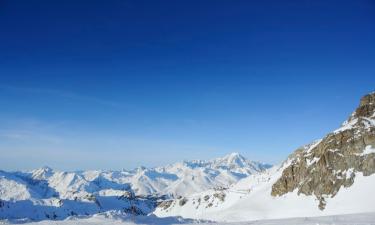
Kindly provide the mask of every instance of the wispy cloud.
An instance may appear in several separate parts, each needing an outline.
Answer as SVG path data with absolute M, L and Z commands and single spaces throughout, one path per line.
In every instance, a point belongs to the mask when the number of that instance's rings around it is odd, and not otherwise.
M 53 135 L 49 129 L 44 129 L 37 127 L 31 127 L 23 126 L 25 127 L 5 128 L 0 129 L 0 139 L 6 140 L 10 140 L 20 142 L 36 142 L 34 141 L 42 142 L 46 142 L 56 144 L 60 144 L 63 142 L 63 138 L 59 137 L 60 136 Z
M 107 106 L 116 107 L 120 107 L 124 106 L 124 105 L 118 102 L 99 98 L 80 94 L 74 92 L 63 90 L 52 89 L 40 88 L 35 88 L 25 87 L 6 85 L 0 85 L 0 89 L 7 91 L 30 94 L 52 95 L 60 97 L 65 98 L 71 99 L 77 101 L 81 101 L 99 104 Z
M 17 141 L 26 142 L 31 141 L 46 142 L 55 144 L 59 144 L 63 142 L 63 139 L 59 137 L 50 134 L 42 133 L 31 130 L 10 130 L 12 129 L 6 130 L 7 129 L 3 130 L 0 130 L 0 139 L 4 139 Z
M 0 140 L 12 141 L 12 143 L 23 144 L 33 144 L 37 143 L 50 144 L 62 144 L 65 140 L 65 139 L 60 131 L 64 128 L 64 121 L 56 122 L 47 122 L 35 119 L 26 118 L 26 119 L 0 118 Z

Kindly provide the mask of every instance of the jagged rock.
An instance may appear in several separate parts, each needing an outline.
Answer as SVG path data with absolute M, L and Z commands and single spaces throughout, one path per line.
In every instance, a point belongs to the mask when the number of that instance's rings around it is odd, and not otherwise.
M 355 177 L 355 172 L 362 172 L 365 177 L 375 173 L 375 155 L 372 151 L 366 152 L 369 149 L 375 149 L 375 93 L 362 97 L 360 105 L 350 117 L 343 124 L 341 128 L 329 134 L 321 140 L 298 149 L 289 157 L 289 165 L 283 170 L 282 175 L 272 186 L 272 196 L 280 196 L 298 189 L 298 194 L 315 195 L 319 201 L 319 208 L 323 210 L 326 204 L 324 196 L 334 197 L 342 186 L 348 187 L 353 184 Z
M 84 199 L 88 199 L 86 200 L 94 202 L 96 201 L 96 197 L 92 194 L 89 194 L 85 196 Z
M 157 207 L 163 208 L 165 211 L 167 209 L 172 205 L 173 201 L 174 200 L 168 200 L 166 201 L 162 201 Z
M 214 197 L 219 199 L 219 200 L 223 202 L 225 200 L 226 194 L 223 192 L 218 192 L 213 194 Z
M 185 198 L 183 198 L 179 200 L 179 205 L 182 206 L 186 204 L 188 200 Z
M 128 208 L 126 208 L 125 207 L 124 212 L 134 215 L 146 215 L 146 213 L 145 213 L 140 209 L 137 207 L 133 205 Z
M 136 197 L 134 193 L 130 191 L 126 191 L 125 193 L 120 196 L 116 197 L 120 200 L 132 200 L 136 199 Z
M 64 203 L 64 200 L 60 199 L 59 199 L 57 203 L 60 208 Z
M 319 200 L 319 205 L 318 206 L 320 210 L 324 210 L 325 206 L 326 206 L 326 202 L 324 198 L 322 197 L 318 198 Z

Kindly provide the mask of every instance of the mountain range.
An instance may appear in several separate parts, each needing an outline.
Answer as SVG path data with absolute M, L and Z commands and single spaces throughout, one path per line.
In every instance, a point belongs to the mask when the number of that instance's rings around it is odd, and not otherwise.
M 83 171 L 69 172 L 57 171 L 47 167 L 29 171 L 6 172 L 0 170 L 0 219 L 15 220 L 42 220 L 46 219 L 61 220 L 69 217 L 98 215 L 142 215 L 161 219 L 165 217 L 184 218 L 214 221 L 245 221 L 299 217 L 306 217 L 375 212 L 375 198 L 372 193 L 375 187 L 375 92 L 364 96 L 359 105 L 342 125 L 322 138 L 296 149 L 281 164 L 273 166 L 248 160 L 236 152 L 217 159 L 184 161 L 162 167 L 150 168 L 140 167 L 133 170 L 113 171 Z
M 370 93 L 362 98 L 358 107 L 340 127 L 322 138 L 295 150 L 284 162 L 269 169 L 249 176 L 232 185 L 228 189 L 218 190 L 209 190 L 178 199 L 165 201 L 158 206 L 154 214 L 160 217 L 171 216 L 181 216 L 186 218 L 205 219 L 220 221 L 243 221 L 295 217 L 305 217 L 369 212 L 375 212 L 375 198 L 372 194 L 375 187 L 375 93 Z
M 247 160 L 238 153 L 233 153 L 223 157 L 210 160 L 201 160 L 185 161 L 161 167 L 151 168 L 140 167 L 133 170 L 113 171 L 88 171 L 68 172 L 56 171 L 48 167 L 40 168 L 32 171 L 12 172 L 0 171 L 0 218 L 13 219 L 26 218 L 39 220 L 47 218 L 54 219 L 62 219 L 74 215 L 89 215 L 110 210 L 120 210 L 136 214 L 147 214 L 153 211 L 159 200 L 189 195 L 211 189 L 223 189 L 252 174 L 266 170 L 270 165 Z

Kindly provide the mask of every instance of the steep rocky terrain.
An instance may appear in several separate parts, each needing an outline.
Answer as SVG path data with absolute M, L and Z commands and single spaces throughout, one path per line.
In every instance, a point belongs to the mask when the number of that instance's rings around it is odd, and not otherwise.
M 196 219 L 206 219 L 218 221 L 244 221 L 262 219 L 332 215 L 354 213 L 375 212 L 375 195 L 371 194 L 375 187 L 375 92 L 362 97 L 359 106 L 343 124 L 340 128 L 330 133 L 323 138 L 297 149 L 281 164 L 268 169 L 268 165 L 250 161 L 236 153 L 212 160 L 202 160 L 186 161 L 156 168 L 139 168 L 128 171 L 97 171 L 61 172 L 46 168 L 23 172 L 8 172 L 0 171 L 0 218 L 29 218 L 37 220 L 47 219 L 61 219 L 74 215 L 91 215 L 103 212 L 115 211 L 141 215 L 152 213 L 159 217 L 180 216 Z
M 306 195 L 315 195 L 320 201 L 319 207 L 324 210 L 326 197 L 334 197 L 342 187 L 348 187 L 352 185 L 355 179 L 355 172 L 362 172 L 365 177 L 375 172 L 375 92 L 363 97 L 358 108 L 353 113 L 343 124 L 341 128 L 329 134 L 321 140 L 297 150 L 291 156 L 291 161 L 289 166 L 283 170 L 282 175 L 272 187 L 272 196 L 279 196 L 297 189 L 298 193 L 302 193 Z
M 375 212 L 375 196 L 371 194 L 375 188 L 375 92 L 362 97 L 359 106 L 343 124 L 340 128 L 327 135 L 322 139 L 313 142 L 296 150 L 281 164 L 260 173 L 251 175 L 226 189 L 209 190 L 174 200 L 165 201 L 161 203 L 154 213 L 158 216 L 182 216 L 188 218 L 230 221 L 243 221 L 250 220 L 329 215 L 368 212 Z

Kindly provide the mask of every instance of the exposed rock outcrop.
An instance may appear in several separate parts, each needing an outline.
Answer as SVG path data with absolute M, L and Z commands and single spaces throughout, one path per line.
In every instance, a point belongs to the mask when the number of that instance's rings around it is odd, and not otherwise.
M 271 194 L 274 196 L 280 196 L 297 189 L 298 194 L 302 193 L 306 195 L 315 195 L 320 202 L 318 207 L 323 210 L 325 206 L 325 198 L 335 196 L 341 187 L 348 187 L 352 185 L 354 181 L 356 172 L 362 172 L 365 177 L 375 173 L 375 93 L 372 93 L 362 98 L 359 106 L 341 127 L 320 140 L 296 150 L 289 158 L 280 178 L 273 184 Z

